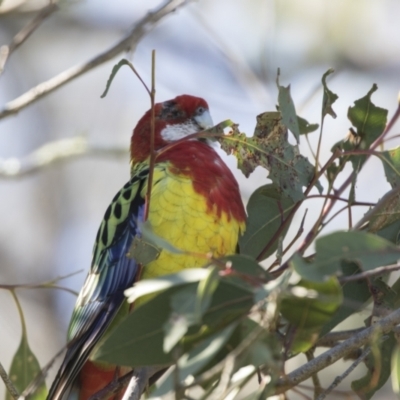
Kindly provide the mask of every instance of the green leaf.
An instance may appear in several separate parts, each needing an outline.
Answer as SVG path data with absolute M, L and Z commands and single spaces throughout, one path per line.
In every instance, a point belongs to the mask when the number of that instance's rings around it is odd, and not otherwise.
M 336 326 L 350 316 L 360 311 L 363 307 L 366 301 L 370 300 L 371 294 L 367 280 L 361 280 L 359 281 L 353 281 L 347 282 L 342 285 L 343 297 L 343 302 L 327 323 L 323 327 L 319 335 L 322 336 L 329 332 Z M 343 273 L 343 276 L 349 276 L 363 272 L 362 271 L 359 266 L 353 262 L 341 261 L 341 269 Z
M 317 130 L 319 128 L 319 124 L 313 123 L 315 124 L 310 124 L 308 121 L 303 118 L 299 116 L 297 116 L 298 123 L 300 134 L 307 134 Z
M 295 203 L 292 199 L 280 191 L 276 184 L 268 184 L 258 188 L 251 196 L 247 205 L 247 212 L 248 216 L 246 226 L 246 230 L 243 235 L 239 238 L 240 253 L 257 258 L 260 254 L 266 245 L 271 240 L 281 224 L 282 220 L 286 218 Z M 266 258 L 277 250 L 278 238 L 276 238 L 268 251 L 263 255 L 262 259 Z M 285 236 L 290 224 L 287 224 L 287 227 L 282 234 L 283 238 Z
M 254 304 L 253 291 L 242 286 L 236 284 L 228 279 L 224 279 L 220 278 L 220 282 L 213 296 L 212 301 L 206 312 L 203 314 L 203 323 L 210 327 L 218 327 L 225 326 L 236 319 L 247 314 L 248 312 Z
M 337 94 L 334 93 L 327 87 L 326 80 L 327 77 L 335 71 L 333 69 L 329 69 L 329 70 L 325 72 L 322 78 L 323 92 L 322 116 L 323 119 L 327 114 L 333 116 L 331 117 L 336 118 L 336 114 L 333 109 L 332 106 L 333 104 L 338 98 Z
M 382 133 L 386 127 L 388 110 L 377 107 L 371 102 L 371 94 L 377 90 L 377 86 L 375 83 L 366 96 L 354 102 L 354 106 L 348 108 L 348 117 L 352 124 L 356 128 L 356 132 L 350 132 L 350 139 L 343 146 L 344 150 L 355 150 L 353 149 L 367 150 L 371 145 Z M 354 155 L 348 158 L 352 163 L 354 170 L 359 170 L 365 161 L 367 156 L 363 155 L 358 156 Z
M 393 392 L 397 394 L 398 396 L 400 393 L 400 348 L 398 344 L 393 352 L 391 362 L 391 376 L 392 386 Z
M 279 111 L 281 112 L 283 124 L 292 132 L 296 139 L 297 143 L 299 142 L 300 131 L 297 117 L 294 104 L 290 94 L 290 85 L 284 87 L 279 85 L 279 81 L 277 78 L 278 91 L 279 89 L 278 97 Z M 279 72 L 278 77 L 279 79 Z
M 210 305 L 213 295 L 218 286 L 219 282 L 219 267 L 212 267 L 207 269 L 208 275 L 200 281 L 198 286 L 196 295 L 194 312 L 196 320 L 200 322 L 201 318 Z
M 393 334 L 389 334 L 389 338 L 378 344 L 373 344 L 373 349 L 367 358 L 365 363 L 368 369 L 364 377 L 361 378 L 352 382 L 351 387 L 362 399 L 371 399 L 376 392 L 387 382 L 391 374 L 392 355 L 397 342 L 396 341 Z M 376 373 L 378 379 L 375 381 Z
M 145 265 L 157 259 L 161 251 L 161 249 L 157 247 L 150 243 L 146 242 L 143 238 L 138 235 L 137 234 L 134 238 L 127 254 L 127 258 L 132 258 L 140 264 Z
M 295 335 L 291 345 L 292 352 L 306 351 L 313 346 L 323 325 L 330 319 L 342 302 L 342 292 L 338 282 L 335 278 L 331 278 L 323 283 L 302 280 L 297 284 L 289 287 L 289 292 L 282 298 L 280 310 L 282 314 L 296 329 Z
M 231 268 L 239 273 L 251 276 L 257 278 L 261 281 L 265 281 L 271 279 L 270 274 L 266 271 L 264 269 L 254 258 L 244 255 L 235 254 L 231 255 L 225 257 L 220 260 L 232 263 Z
M 380 135 L 385 130 L 387 119 L 387 110 L 374 105 L 371 100 L 371 96 L 378 88 L 376 84 L 374 84 L 366 96 L 354 102 L 354 106 L 348 108 L 348 117 L 352 124 L 357 129 L 357 134 L 361 137 L 364 144 L 361 148 L 368 148 Z
M 400 256 L 400 249 L 388 241 L 375 235 L 363 232 L 352 231 L 348 232 L 336 232 L 321 238 L 316 241 L 316 255 L 314 263 L 308 263 L 296 254 L 291 260 L 291 264 L 298 274 L 307 280 L 318 281 L 322 281 L 326 277 L 336 274 L 341 271 L 341 263 L 343 260 L 356 262 L 361 266 L 363 270 L 369 270 L 396 262 Z
M 101 98 L 107 97 L 106 96 L 113 80 L 120 68 L 124 65 L 131 65 L 131 63 L 126 59 L 122 59 L 115 65 L 114 66 L 110 75 L 107 81 L 105 90 L 104 91 L 101 96 Z
M 172 311 L 169 320 L 164 325 L 164 336 L 163 349 L 165 353 L 169 353 L 172 349 L 182 338 L 187 332 L 189 327 L 200 322 L 196 317 L 195 313 L 196 293 L 196 287 L 191 285 L 179 290 L 171 296 L 171 309 Z
M 400 182 L 400 147 L 382 152 L 382 162 L 384 169 L 386 178 L 389 184 L 394 188 L 399 186 Z
M 204 367 L 221 349 L 229 339 L 236 327 L 238 323 L 232 323 L 224 329 L 210 336 L 204 340 L 187 353 L 180 357 L 178 361 L 178 367 L 179 381 L 182 382 L 190 375 L 194 375 Z M 166 378 L 158 388 L 150 395 L 149 399 L 157 399 L 173 390 L 174 386 L 174 372 L 172 369 L 168 374 Z
M 10 369 L 9 374 L 11 380 L 18 392 L 22 393 L 27 387 L 37 376 L 41 371 L 39 363 L 35 355 L 30 348 L 28 342 L 27 337 L 23 331 L 23 333 L 20 344 L 13 358 Z M 43 382 L 36 391 L 35 393 L 30 396 L 30 399 L 37 400 L 42 400 L 46 399 L 47 391 L 45 384 Z M 7 391 L 6 396 L 6 400 L 13 400 L 12 396 Z
M 157 278 L 143 280 L 136 282 L 132 288 L 125 290 L 124 295 L 128 298 L 128 302 L 132 303 L 140 297 L 144 296 L 177 286 L 180 286 L 188 283 L 197 282 L 206 277 L 208 273 L 207 269 L 201 268 L 190 269 L 182 270 L 174 274 L 163 275 Z
M 395 187 L 384 194 L 376 204 L 366 212 L 362 219 L 357 224 L 356 226 L 374 233 L 382 231 L 382 230 L 400 219 L 400 208 L 399 204 L 400 198 L 400 188 Z
M 348 108 L 348 117 L 355 129 L 351 128 L 347 138 L 337 143 L 333 146 L 332 151 L 337 147 L 345 151 L 362 150 L 368 150 L 372 143 L 379 137 L 386 127 L 387 117 L 388 110 L 376 106 L 371 102 L 371 94 L 377 90 L 377 86 L 375 83 L 366 96 L 354 102 L 354 106 Z M 351 161 L 354 170 L 359 171 L 366 159 L 367 155 L 353 155 L 344 157 L 340 161 L 341 166 L 348 161 Z
M 187 283 L 183 286 L 172 287 L 152 297 L 138 307 L 117 326 L 99 347 L 98 351 L 94 355 L 95 359 L 120 365 L 137 366 L 142 366 L 160 364 L 167 364 L 173 361 L 171 354 L 164 352 L 165 325 L 173 312 L 172 299 L 178 291 L 185 290 L 193 293 L 193 299 L 196 295 L 198 282 L 193 283 Z M 222 329 L 236 319 L 246 314 L 254 304 L 253 295 L 251 291 L 229 282 L 222 278 L 202 319 L 202 325 L 190 328 L 183 340 L 186 346 L 191 346 L 204 338 L 204 334 L 210 335 L 215 330 Z M 182 330 L 185 322 L 182 322 L 180 329 Z M 170 335 L 177 335 L 176 331 Z
M 376 232 L 377 235 L 395 244 L 395 245 L 399 245 L 400 243 L 400 220 L 397 220 L 397 221 L 389 225 L 388 225 Z
M 283 292 L 288 287 L 290 278 L 292 275 L 293 270 L 289 269 L 284 271 L 280 276 L 258 287 L 254 288 L 254 302 L 257 303 L 262 300 L 266 298 L 273 292 Z
M 164 326 L 165 333 L 163 350 L 167 353 L 180 341 L 187 332 L 190 326 L 201 324 L 202 317 L 211 303 L 213 295 L 219 284 L 219 269 L 217 266 L 206 269 L 207 274 L 199 282 L 197 289 L 191 286 L 182 289 L 171 296 L 171 306 L 172 312 L 170 318 Z
M 259 366 L 263 365 L 265 370 L 269 369 L 269 374 L 279 376 L 283 363 L 282 343 L 280 342 L 275 334 L 265 331 L 242 355 L 240 360 L 238 360 L 238 368 L 248 365 Z M 242 321 L 238 328 L 239 335 L 237 343 L 232 347 L 235 347 L 247 339 L 252 332 L 260 328 L 259 324 L 249 318 L 247 318 Z
M 238 161 L 238 166 L 247 178 L 252 173 L 257 166 L 261 166 L 267 169 L 269 173 L 268 177 L 275 183 L 278 190 L 290 198 L 295 202 L 304 198 L 302 188 L 309 185 L 314 175 L 314 167 L 305 157 L 300 154 L 298 147 L 290 144 L 287 139 L 287 128 L 282 122 L 282 117 L 280 112 L 270 112 L 257 115 L 257 123 L 253 137 L 247 137 L 244 133 L 240 133 L 236 127 L 233 128 L 233 132 L 220 138 L 221 144 L 221 148 L 228 154 L 234 154 Z
M 339 165 L 338 165 L 334 162 L 328 166 L 327 171 L 327 176 L 329 184 L 332 185 L 335 180 L 337 176 L 341 171 L 343 169 L 344 165 L 343 163 L 339 163 Z
M 376 206 L 369 211 L 370 215 L 367 230 L 372 233 L 376 233 L 382 231 L 387 227 L 394 224 L 400 220 L 400 191 L 391 189 L 392 190 L 385 194 L 377 204 Z M 395 243 L 397 242 L 391 240 Z
M 171 314 L 171 308 L 170 304 L 172 295 L 178 291 L 181 287 L 172 287 L 152 297 L 138 307 L 124 320 L 116 327 L 102 344 L 94 355 L 94 359 L 109 362 L 120 365 L 141 366 L 161 364 L 167 364 L 173 361 L 170 353 L 165 353 L 163 349 L 164 337 L 164 326 Z M 196 290 L 197 283 L 188 283 L 185 287 L 193 286 L 193 290 Z

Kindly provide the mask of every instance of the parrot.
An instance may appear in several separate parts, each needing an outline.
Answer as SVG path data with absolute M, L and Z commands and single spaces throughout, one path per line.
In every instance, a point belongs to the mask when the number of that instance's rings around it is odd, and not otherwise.
M 47 400 L 86 400 L 122 375 L 130 371 L 128 367 L 112 365 L 90 359 L 97 346 L 131 310 L 123 293 L 139 280 L 153 278 L 191 268 L 202 267 L 205 261 L 193 253 L 211 254 L 216 258 L 236 253 L 239 237 L 245 230 L 246 215 L 237 182 L 233 174 L 218 154 L 213 143 L 209 139 L 199 138 L 182 139 L 189 135 L 200 132 L 213 126 L 208 105 L 204 99 L 190 95 L 180 95 L 175 98 L 154 105 L 154 143 L 155 159 L 149 199 L 147 198 L 149 179 L 151 146 L 150 142 L 152 110 L 148 110 L 134 128 L 130 144 L 131 178 L 115 196 L 106 211 L 97 233 L 93 250 L 91 267 L 77 299 L 68 330 L 68 340 L 67 351 L 50 389 Z M 140 227 L 146 216 L 154 234 L 184 252 L 178 254 L 162 249 L 157 258 L 144 265 L 127 256 L 134 238 L 141 236 Z M 123 393 L 109 397 L 121 398 Z

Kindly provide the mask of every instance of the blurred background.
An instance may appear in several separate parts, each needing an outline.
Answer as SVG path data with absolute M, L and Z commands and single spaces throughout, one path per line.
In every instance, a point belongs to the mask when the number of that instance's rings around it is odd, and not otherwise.
M 323 73 L 332 66 L 336 72 L 328 79 L 328 86 L 340 97 L 333 107 L 338 116 L 335 120 L 329 116 L 325 119 L 321 160 L 327 161 L 332 145 L 343 138 L 351 125 L 346 116 L 348 108 L 377 82 L 379 89 L 371 98 L 375 104 L 389 110 L 389 117 L 396 111 L 400 84 L 400 3 L 395 0 L 338 0 L 334 1 L 322 0 L 201 0 L 190 2 L 164 18 L 145 35 L 133 53 L 122 53 L 17 113 L 0 120 L 0 284 L 42 283 L 80 270 L 86 271 L 58 283 L 79 292 L 91 260 L 91 252 L 97 229 L 108 203 L 129 177 L 128 145 L 131 132 L 137 121 L 150 106 L 148 95 L 132 72 L 124 66 L 118 73 L 106 98 L 100 98 L 112 68 L 122 57 L 128 57 L 146 82 L 150 83 L 152 49 L 156 49 L 156 101 L 163 101 L 184 93 L 203 97 L 208 101 L 215 124 L 229 118 L 240 124 L 240 130 L 252 136 L 256 115 L 264 111 L 274 111 L 277 100 L 276 71 L 281 68 L 280 83 L 286 87 L 289 83 L 298 114 L 313 123 L 320 123 L 322 94 L 320 82 Z M 75 65 L 83 63 L 112 46 L 128 32 L 134 24 L 162 2 L 150 0 L 60 0 L 58 9 L 9 58 L 0 79 L 0 112 L 7 103 L 39 84 Z M 49 289 L 17 289 L 24 312 L 30 345 L 42 365 L 48 362 L 65 342 L 67 326 L 76 296 L 64 291 Z M 7 177 L 3 167 L 14 165 L 48 142 L 84 136 L 90 145 L 103 150 L 98 154 L 72 158 L 23 176 Z M 9 44 L 13 38 L 48 2 L 37 0 L 3 0 L 0 4 L 0 46 Z M 8 291 L 0 290 L 0 360 L 7 370 L 20 341 L 21 325 L 15 304 Z M 374 202 L 389 190 L 380 161 L 370 160 L 358 178 L 356 200 Z M 268 182 L 267 172 L 259 167 L 248 180 L 236 168 L 236 159 L 222 154 L 239 181 L 245 203 L 256 187 Z M 309 210 L 306 221 L 306 232 L 320 211 L 321 201 L 308 199 L 298 214 L 287 237 L 290 241 L 297 230 L 305 208 Z M 324 232 L 348 228 L 345 213 L 332 222 Z M 306 141 L 302 137 L 301 150 L 313 162 Z M 318 139 L 318 131 L 308 137 L 314 149 Z M 356 222 L 367 210 L 360 206 L 354 216 Z M 399 140 L 391 140 L 385 148 L 397 147 Z M 391 136 L 399 133 L 400 123 L 391 130 Z M 49 383 L 56 372 L 55 367 L 49 375 Z M 5 393 L 0 382 L 0 398 Z M 386 399 L 395 398 L 388 390 Z

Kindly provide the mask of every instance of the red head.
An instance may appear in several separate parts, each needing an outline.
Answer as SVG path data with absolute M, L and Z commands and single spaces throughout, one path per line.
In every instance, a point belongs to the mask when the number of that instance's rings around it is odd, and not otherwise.
M 155 104 L 155 151 L 174 141 L 208 128 L 213 125 L 209 112 L 207 103 L 204 99 L 188 95 L 181 95 L 174 99 Z M 143 161 L 150 155 L 151 109 L 145 113 L 145 114 L 139 121 L 133 132 L 131 140 L 131 159 L 133 164 Z

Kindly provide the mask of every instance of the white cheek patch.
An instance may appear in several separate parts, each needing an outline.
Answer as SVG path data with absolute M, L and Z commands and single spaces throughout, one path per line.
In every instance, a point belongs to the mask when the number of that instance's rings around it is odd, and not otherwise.
M 191 122 L 187 122 L 189 123 L 181 124 L 167 125 L 160 133 L 162 138 L 166 141 L 175 141 L 185 137 L 191 134 L 199 132 L 201 130 L 197 124 Z

